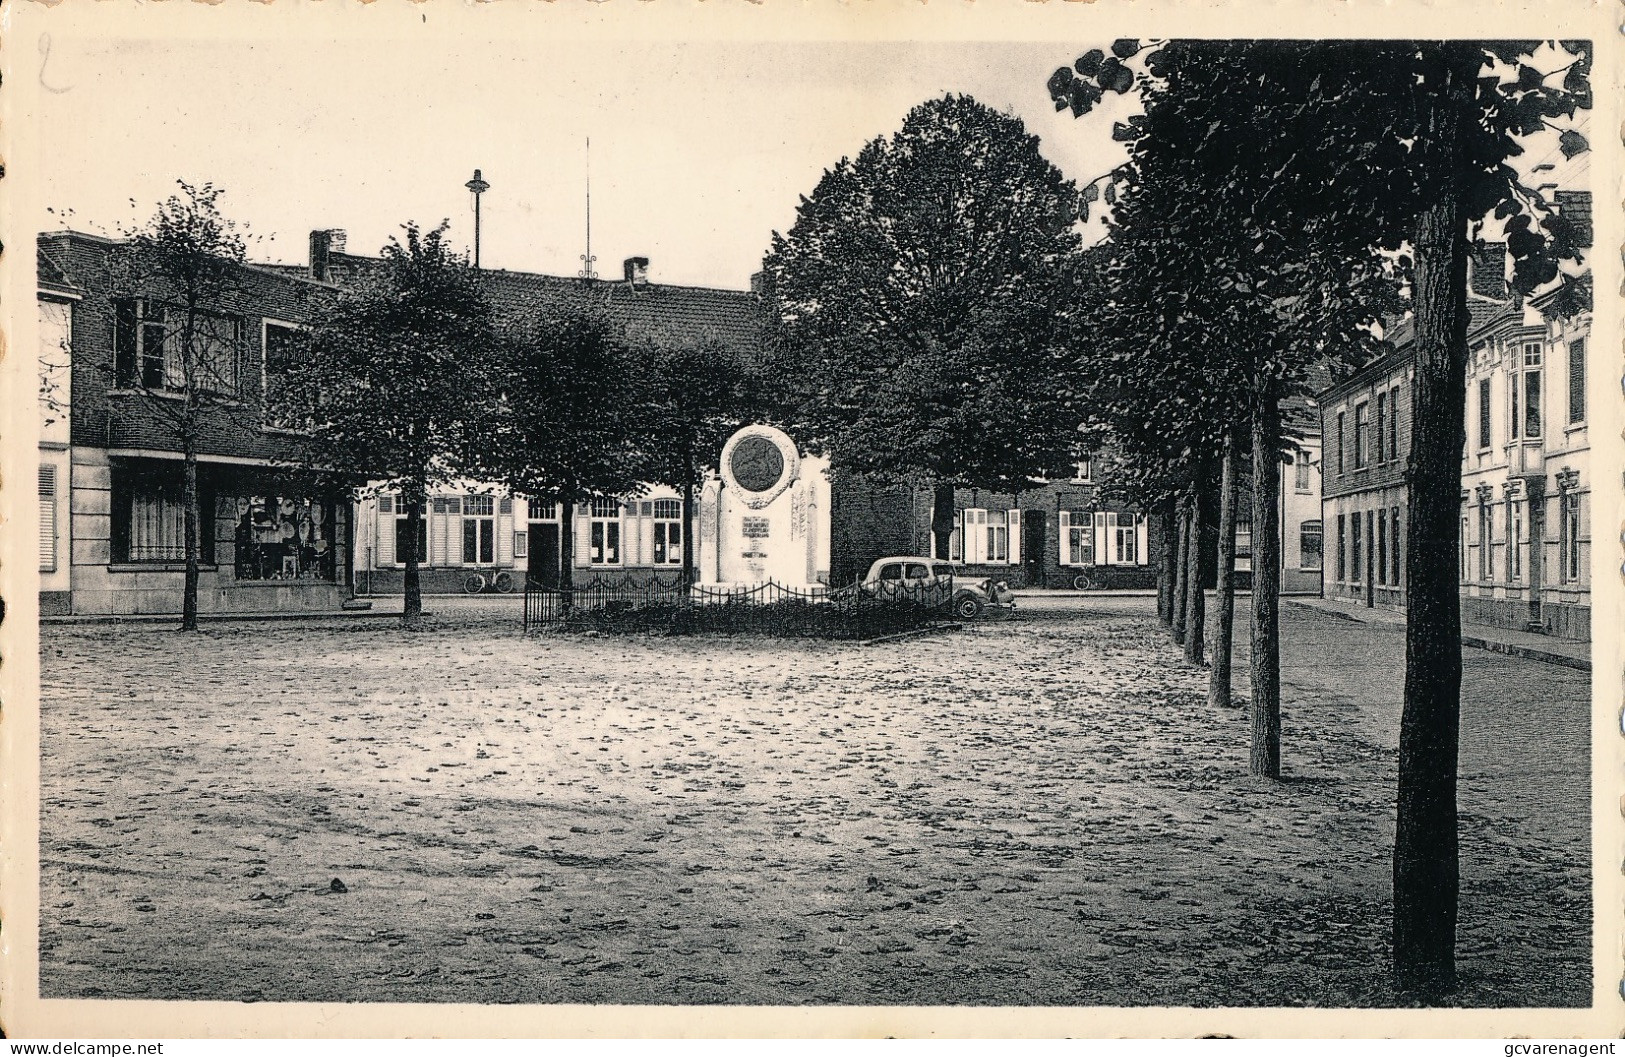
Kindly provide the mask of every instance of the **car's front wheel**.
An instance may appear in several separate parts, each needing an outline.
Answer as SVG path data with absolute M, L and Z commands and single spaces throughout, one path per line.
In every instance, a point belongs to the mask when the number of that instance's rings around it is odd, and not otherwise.
M 953 606 L 954 614 L 959 618 L 965 620 L 973 620 L 979 617 L 984 607 L 984 603 L 974 595 L 966 593 L 956 597 Z

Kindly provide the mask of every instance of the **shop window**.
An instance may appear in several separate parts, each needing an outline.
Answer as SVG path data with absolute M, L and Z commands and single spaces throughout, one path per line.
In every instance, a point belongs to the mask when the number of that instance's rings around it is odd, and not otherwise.
M 182 467 L 177 463 L 155 466 L 114 467 L 112 483 L 111 553 L 114 563 L 177 563 L 185 560 L 185 508 L 182 498 Z M 206 480 L 199 480 L 198 560 L 212 565 L 214 558 L 212 522 L 213 499 Z
M 594 498 L 590 506 L 589 560 L 592 565 L 621 565 L 621 504 L 616 499 Z
M 1323 559 L 1322 524 L 1318 519 L 1301 522 L 1300 529 L 1300 568 L 1305 571 L 1322 569 Z
M 655 565 L 680 565 L 682 561 L 682 516 L 681 501 L 673 499 L 658 499 L 652 503 L 652 560 Z
M 242 319 L 199 311 L 192 312 L 190 320 L 183 309 L 144 299 L 125 298 L 115 301 L 115 381 L 120 387 L 179 392 L 185 391 L 189 367 L 194 391 L 232 397 L 241 395 Z
M 495 562 L 495 525 L 493 496 L 471 495 L 462 498 L 462 560 L 464 564 L 480 564 L 489 565 Z
M 225 497 L 222 504 L 230 504 L 236 520 L 235 541 L 235 577 L 240 580 L 334 580 L 336 561 L 335 506 L 331 501 L 303 496 L 254 495 Z
M 57 470 L 55 465 L 40 465 L 38 471 L 39 533 L 38 552 L 40 572 L 54 572 L 57 567 Z

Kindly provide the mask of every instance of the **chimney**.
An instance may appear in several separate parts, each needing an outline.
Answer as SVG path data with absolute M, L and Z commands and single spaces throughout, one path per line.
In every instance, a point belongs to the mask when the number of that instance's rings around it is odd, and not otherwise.
M 1508 295 L 1506 276 L 1506 243 L 1488 242 L 1473 249 L 1469 264 L 1469 290 L 1477 295 L 1494 300 L 1505 300 Z
M 749 276 L 750 292 L 758 298 L 765 296 L 766 286 L 766 280 L 765 271 L 758 271 Z
M 312 230 L 309 236 L 309 273 L 311 278 L 318 281 L 326 281 L 327 275 L 330 244 L 330 233 L 325 230 Z
M 649 259 L 645 257 L 629 257 L 624 260 L 623 266 L 625 281 L 630 284 L 637 285 L 645 285 L 649 282 L 648 275 Z
M 341 254 L 346 252 L 347 237 L 345 229 L 329 229 L 329 252 Z

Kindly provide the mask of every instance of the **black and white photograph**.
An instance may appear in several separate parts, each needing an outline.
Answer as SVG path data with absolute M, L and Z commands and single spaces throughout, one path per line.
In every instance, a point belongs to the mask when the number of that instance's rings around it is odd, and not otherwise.
M 1619 40 L 1608 5 L 1117 4 L 227 3 L 7 7 L 3 391 L 4 872 L 0 1023 L 8 1037 L 656 1034 L 1617 1037 L 1621 1029 L 1620 620 Z

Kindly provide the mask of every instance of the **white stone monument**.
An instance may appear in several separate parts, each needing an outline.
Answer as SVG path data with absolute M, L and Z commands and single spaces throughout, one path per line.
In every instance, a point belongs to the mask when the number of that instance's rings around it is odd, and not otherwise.
M 769 582 L 803 590 L 828 581 L 830 492 L 826 459 L 801 456 L 792 440 L 783 431 L 764 425 L 750 425 L 739 430 L 726 442 L 719 461 L 720 478 L 707 483 L 700 496 L 698 536 L 700 584 L 707 586 L 753 586 Z

